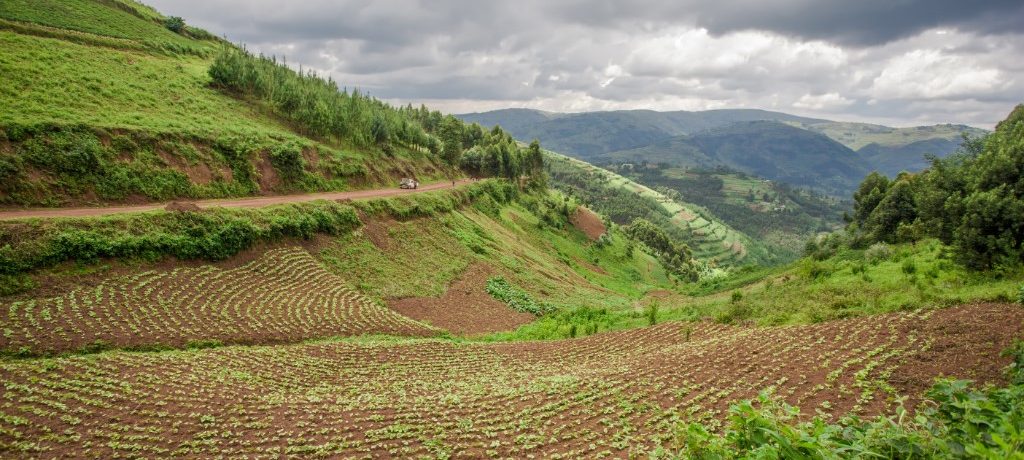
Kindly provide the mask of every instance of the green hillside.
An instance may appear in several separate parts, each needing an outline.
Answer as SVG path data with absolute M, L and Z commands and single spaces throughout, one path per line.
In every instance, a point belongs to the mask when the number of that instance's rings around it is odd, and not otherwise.
M 215 209 L 193 212 L 156 211 L 99 218 L 0 221 L 0 303 L 5 305 L 3 349 L 8 354 L 56 353 L 113 346 L 147 349 L 182 346 L 200 340 L 243 343 L 262 342 L 250 333 L 209 330 L 193 316 L 200 311 L 182 311 L 175 321 L 189 324 L 157 334 L 123 338 L 115 331 L 126 324 L 88 325 L 90 338 L 75 338 L 64 332 L 48 337 L 45 332 L 53 325 L 76 318 L 81 308 L 92 311 L 89 317 L 116 315 L 125 302 L 131 302 L 137 322 L 160 316 L 160 303 L 183 296 L 206 283 L 184 282 L 197 269 L 223 281 L 208 287 L 211 297 L 226 289 L 223 299 L 212 305 L 188 304 L 188 308 L 234 309 L 238 294 L 229 294 L 248 282 L 230 272 L 255 259 L 258 265 L 244 270 L 273 292 L 303 281 L 300 273 L 317 273 L 316 290 L 339 285 L 380 307 L 398 299 L 440 297 L 454 281 L 484 269 L 553 311 L 570 312 L 580 308 L 627 311 L 650 290 L 674 289 L 677 282 L 651 254 L 628 247 L 630 239 L 613 229 L 602 244 L 595 244 L 569 222 L 576 205 L 556 192 L 522 193 L 505 181 L 486 180 L 458 189 L 343 204 L 324 201 L 254 209 Z M 281 325 L 276 340 L 297 341 L 339 334 L 386 333 L 390 330 L 350 329 L 342 323 L 336 332 Z M 281 299 L 261 306 L 269 309 L 267 321 L 286 321 L 288 304 Z M 297 308 L 307 301 L 310 309 L 330 306 L 305 299 L 319 294 L 313 289 L 293 293 Z M 161 286 L 156 298 L 138 293 L 145 285 Z M 470 288 L 483 291 L 486 278 Z M 209 321 L 228 321 L 222 314 Z M 562 335 L 567 331 L 556 330 L 545 333 Z
M 509 120 L 507 131 L 418 107 L 396 107 L 313 73 L 293 70 L 276 57 L 258 56 L 131 0 L 0 0 L 0 454 L 0 458 L 644 458 L 657 459 L 1022 458 L 1024 433 L 1024 104 L 987 134 L 920 172 L 889 178 L 868 167 L 902 168 L 930 149 L 951 148 L 957 127 L 894 133 L 765 111 L 551 113 L 513 109 L 472 115 L 483 124 Z M 531 132 L 557 148 L 577 149 L 604 166 L 544 149 Z M 382 9 L 385 24 L 398 12 Z
M 650 164 L 643 166 L 626 163 L 605 166 L 635 181 L 673 194 L 688 202 L 704 207 L 734 228 L 764 243 L 779 260 L 795 259 L 801 255 L 806 242 L 820 232 L 837 230 L 842 224 L 843 212 L 850 208 L 849 203 L 806 190 L 793 188 L 782 182 L 770 181 L 722 167 L 711 169 L 672 167 L 666 164 Z
M 636 149 L 605 154 L 595 159 L 599 163 L 612 161 L 636 163 L 645 162 L 664 162 L 676 166 L 710 168 L 721 166 L 800 187 L 808 187 L 841 196 L 847 194 L 869 170 L 855 152 L 821 134 L 793 127 L 783 123 L 770 121 L 753 121 L 734 124 L 668 140 Z
M 784 259 L 770 251 L 760 243 L 726 224 L 706 209 L 684 201 L 673 199 L 660 192 L 615 173 L 563 155 L 547 152 L 547 160 L 551 185 L 565 193 L 578 198 L 589 207 L 608 216 L 613 222 L 622 225 L 628 224 L 638 217 L 648 219 L 691 247 L 697 259 L 709 262 L 714 266 L 725 267 L 753 264 L 778 262 Z
M 962 141 L 962 135 L 979 136 L 986 131 L 966 126 L 950 124 L 904 128 L 895 128 L 879 125 L 814 119 L 761 110 L 725 110 L 660 112 L 636 110 L 567 114 L 521 109 L 509 109 L 488 112 L 458 115 L 462 119 L 488 126 L 501 125 L 521 140 L 537 138 L 554 151 L 595 163 L 647 162 L 711 168 L 722 165 L 771 179 L 787 181 L 796 186 L 807 186 L 843 196 L 866 171 L 877 170 L 893 176 L 901 170 L 916 171 L 926 166 L 925 154 L 943 157 L 955 151 Z M 843 170 L 811 168 L 801 172 L 791 165 L 776 173 L 769 171 L 775 160 L 786 161 L 798 155 L 820 154 L 824 157 L 809 163 L 820 166 L 826 155 L 842 155 Z M 780 150 L 787 149 L 767 164 L 755 158 L 747 165 L 745 155 L 738 158 L 722 158 L 719 150 L 723 133 L 728 133 L 730 144 L 739 149 L 752 149 L 755 157 L 765 154 L 763 140 L 770 137 Z M 707 150 L 691 139 L 701 136 L 712 144 Z M 765 121 L 783 123 L 800 129 L 792 130 L 768 123 L 752 123 Z M 796 166 L 803 164 L 807 158 L 803 156 Z M 861 155 L 851 155 L 848 150 L 857 151 Z M 824 136 L 835 142 L 830 146 Z M 796 174 L 783 180 L 788 172 Z
M 937 139 L 952 141 L 959 141 L 964 133 L 973 136 L 980 136 L 988 131 L 963 125 L 946 124 L 900 128 L 896 128 L 866 123 L 823 121 L 817 122 L 787 122 L 792 125 L 822 133 L 853 150 L 858 151 L 872 143 L 883 147 L 899 147 L 922 141 Z M 940 155 L 948 151 L 936 151 L 935 155 Z
M 460 175 L 457 159 L 463 149 L 503 147 L 518 160 L 521 151 L 500 131 L 489 133 L 423 107 L 393 107 L 357 91 L 339 91 L 339 83 L 291 70 L 275 59 L 253 56 L 196 28 L 178 27 L 147 6 L 117 0 L 75 0 L 31 2 L 13 1 L 0 4 L 0 107 L 0 207 L 88 205 L 356 189 L 395 185 L 400 177 L 415 177 L 422 181 L 441 180 Z M 501 167 L 518 167 L 519 161 Z
M 518 139 L 525 140 L 536 138 L 553 150 L 585 160 L 604 153 L 643 146 L 679 135 L 694 133 L 743 121 L 776 120 L 798 123 L 808 123 L 822 121 L 782 113 L 759 110 L 715 110 L 696 112 L 683 111 L 661 112 L 646 110 L 633 110 L 575 113 L 554 113 L 525 109 L 508 109 L 488 112 L 457 115 L 463 120 L 487 126 L 500 125 Z

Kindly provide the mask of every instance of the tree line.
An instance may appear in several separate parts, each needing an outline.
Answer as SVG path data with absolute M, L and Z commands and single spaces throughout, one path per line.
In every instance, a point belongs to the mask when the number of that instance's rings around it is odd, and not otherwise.
M 854 194 L 854 214 L 848 217 L 847 233 L 853 246 L 864 246 L 876 242 L 896 243 L 935 238 L 956 248 L 960 261 L 969 268 L 984 269 L 1015 266 L 1024 262 L 1024 105 L 1018 105 L 1008 118 L 998 124 L 995 131 L 987 136 L 965 140 L 958 152 L 944 159 L 931 158 L 931 168 L 916 174 L 902 173 L 892 180 L 878 173 L 868 175 Z
M 214 86 L 265 103 L 277 115 L 292 123 L 300 132 L 317 138 L 346 140 L 365 148 L 377 148 L 390 155 L 397 146 L 428 151 L 454 168 L 462 168 L 472 174 L 518 179 L 524 176 L 540 178 L 543 168 L 543 158 L 539 143 L 535 141 L 524 149 L 499 127 L 486 131 L 477 124 L 468 124 L 451 115 L 445 115 L 422 106 L 416 109 L 412 105 L 394 107 L 355 89 L 340 88 L 330 77 L 324 79 L 312 71 L 295 71 L 274 56 L 255 55 L 243 48 L 225 45 L 208 70 Z
M 687 244 L 674 241 L 658 226 L 643 218 L 636 218 L 629 226 L 625 227 L 625 233 L 632 239 L 642 243 L 654 252 L 665 267 L 671 272 L 689 281 L 697 281 L 698 273 L 695 267 L 692 252 Z

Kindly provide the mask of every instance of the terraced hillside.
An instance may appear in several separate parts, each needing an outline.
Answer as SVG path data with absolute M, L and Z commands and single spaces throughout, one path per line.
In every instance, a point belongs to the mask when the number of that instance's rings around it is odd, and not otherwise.
M 765 244 L 778 259 L 783 261 L 794 260 L 802 254 L 806 242 L 822 231 L 831 231 L 842 227 L 842 213 L 853 207 L 850 203 L 804 189 L 795 189 L 784 183 L 764 179 L 724 168 L 706 169 L 672 167 L 665 164 L 649 164 L 645 166 L 627 163 L 605 167 L 637 182 L 669 191 L 685 200 L 705 208 L 737 230 Z
M 131 0 L 4 0 L 0 2 L 0 242 L 0 458 L 715 458 L 834 458 L 854 452 L 869 458 L 948 458 L 961 454 L 1014 459 L 1024 446 L 1020 421 L 1024 382 L 1024 301 L 1018 217 L 1024 106 L 1004 121 L 971 161 L 893 181 L 872 175 L 873 192 L 856 196 L 858 214 L 844 231 L 818 236 L 804 246 L 808 256 L 781 266 L 779 248 L 719 219 L 719 209 L 694 205 L 693 190 L 635 180 L 659 166 L 619 163 L 623 176 L 516 140 L 502 129 L 485 130 L 423 107 L 395 107 L 334 82 L 250 53 Z M 572 142 L 600 150 L 603 143 L 643 141 L 667 129 L 723 127 L 731 122 L 760 120 L 768 111 L 679 112 L 672 120 L 650 110 L 597 116 L 609 128 L 600 135 L 570 134 Z M 790 205 L 811 206 L 758 177 L 721 173 L 721 202 L 759 217 Z M 578 122 L 556 114 L 514 111 L 519 128 L 543 119 Z M 394 178 L 413 175 L 428 185 L 413 192 L 396 190 Z M 694 171 L 668 168 L 668 178 L 694 182 Z M 729 142 L 721 154 L 739 158 L 743 142 Z M 610 139 L 632 130 L 635 139 Z M 782 125 L 818 139 L 826 136 Z
M 693 250 L 696 258 L 721 266 L 730 266 L 769 261 L 771 256 L 763 246 L 746 235 L 728 226 L 704 208 L 669 197 L 662 193 L 615 173 L 572 158 L 549 152 L 548 159 L 552 185 L 566 193 L 579 196 L 588 206 L 607 215 L 618 224 L 627 224 L 637 217 L 650 218 L 664 226 L 689 244 Z M 617 192 L 625 192 L 626 196 L 616 197 Z
M 628 239 L 619 231 L 610 232 L 601 246 L 569 222 L 576 210 L 560 195 L 543 192 L 517 195 L 513 186 L 485 180 L 466 187 L 339 204 L 323 202 L 283 205 L 253 210 L 216 208 L 193 211 L 162 211 L 97 218 L 7 220 L 0 223 L 4 264 L 1 279 L 0 349 L 6 354 L 27 356 L 119 348 L 143 349 L 180 348 L 197 344 L 249 344 L 290 343 L 315 338 L 372 334 L 419 336 L 439 334 L 454 300 L 435 301 L 414 320 L 397 313 L 387 306 L 442 297 L 456 285 L 489 300 L 485 287 L 491 278 L 500 277 L 551 309 L 569 311 L 581 307 L 626 310 L 649 291 L 670 288 L 676 282 L 652 256 L 643 251 L 627 251 Z M 478 333 L 508 330 L 537 318 L 492 299 L 487 304 L 493 317 L 518 318 L 497 328 L 475 327 L 456 332 Z M 542 336 L 563 336 L 565 331 L 557 329 L 533 332 Z M 255 234 L 238 233 L 244 227 Z M 470 318 L 480 312 L 464 311 Z M 228 259 L 213 263 L 202 259 Z
M 666 454 L 682 447 L 672 432 L 679 420 L 721 421 L 730 402 L 754 396 L 768 386 L 784 400 L 832 420 L 846 414 L 869 415 L 892 409 L 900 396 L 914 396 L 938 374 L 958 374 L 990 382 L 999 378 L 1000 350 L 1019 334 L 1024 315 L 1018 306 L 983 305 L 934 311 L 911 312 L 806 326 L 759 329 L 706 324 L 667 323 L 644 329 L 600 334 L 581 339 L 539 343 L 461 344 L 435 340 L 365 339 L 270 347 L 243 347 L 159 353 L 110 353 L 92 357 L 0 362 L 4 391 L 0 397 L 0 452 L 12 456 L 90 456 L 111 458 L 144 456 L 255 457 L 309 456 L 382 457 L 588 457 Z

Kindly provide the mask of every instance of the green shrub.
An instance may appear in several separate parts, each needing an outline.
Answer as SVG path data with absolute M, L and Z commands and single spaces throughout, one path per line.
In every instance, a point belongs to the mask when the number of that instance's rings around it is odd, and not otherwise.
M 647 318 L 648 325 L 652 326 L 657 324 L 659 308 L 659 303 L 656 298 L 648 304 L 645 314 Z
M 753 312 L 747 302 L 730 302 L 722 312 L 717 315 L 716 320 L 717 322 L 725 324 L 734 324 L 751 318 Z
M 812 280 L 817 280 L 822 278 L 826 278 L 833 273 L 833 266 L 826 262 L 820 262 L 813 259 L 804 259 L 800 268 L 805 277 Z
M 1022 285 L 1019 290 L 1018 292 L 1018 296 L 1017 300 L 1019 304 L 1024 305 L 1024 285 Z
M 668 449 L 662 448 L 652 456 L 657 458 L 744 459 L 783 458 L 818 459 L 859 458 L 992 458 L 1020 458 L 1024 443 L 1024 433 L 1021 429 L 1024 409 L 1020 403 L 1024 398 L 1024 344 L 1019 342 L 1007 352 L 1015 359 L 1009 370 L 1011 385 L 1005 388 L 974 388 L 965 380 L 940 380 L 926 394 L 926 401 L 913 417 L 900 407 L 896 418 L 886 417 L 866 421 L 852 415 L 832 424 L 818 416 L 800 423 L 800 411 L 765 392 L 752 401 L 744 401 L 730 406 L 727 424 L 719 434 L 698 423 L 677 424 Z
M 294 181 L 300 178 L 304 175 L 304 160 L 302 156 L 302 150 L 300 146 L 290 142 L 280 144 L 274 147 L 270 150 L 269 157 L 272 164 L 280 173 L 283 178 L 288 181 Z
M 256 209 L 221 209 L 185 213 L 167 212 L 119 215 L 102 218 L 65 219 L 15 224 L 20 232 L 18 239 L 0 239 L 0 274 L 13 275 L 71 260 L 88 262 L 107 257 L 155 259 L 164 256 L 172 256 L 182 259 L 222 260 L 250 247 L 258 241 L 274 241 L 289 237 L 308 238 L 318 233 L 337 235 L 350 231 L 361 225 L 353 207 L 333 202 L 321 201 Z
M 893 252 L 890 246 L 883 242 L 878 242 L 869 247 L 864 253 L 864 259 L 868 262 L 874 264 L 888 260 L 893 257 Z
M 15 294 L 33 289 L 36 285 L 35 281 L 28 277 L 23 275 L 4 275 L 0 274 L 0 297 Z
M 180 33 L 185 30 L 186 26 L 183 18 L 175 16 L 171 16 L 166 18 L 164 22 L 164 26 L 169 30 L 176 33 Z
M 548 303 L 536 301 L 526 292 L 510 283 L 503 277 L 498 276 L 488 279 L 486 286 L 486 291 L 493 297 L 505 303 L 517 311 L 531 313 L 537 315 L 543 315 L 554 312 L 556 308 Z

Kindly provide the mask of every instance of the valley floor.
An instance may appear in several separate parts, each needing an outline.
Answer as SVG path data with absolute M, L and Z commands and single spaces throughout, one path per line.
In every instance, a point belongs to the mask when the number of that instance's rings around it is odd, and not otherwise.
M 641 329 L 602 333 L 579 339 L 488 344 L 435 339 L 368 337 L 273 346 L 232 346 L 214 349 L 141 353 L 109 352 L 89 356 L 0 361 L 0 453 L 4 456 L 80 456 L 110 458 L 145 456 L 262 457 L 333 455 L 365 458 L 439 456 L 468 458 L 537 456 L 570 458 L 635 455 L 672 442 L 673 424 L 686 420 L 721 421 L 730 403 L 755 396 L 766 387 L 807 414 L 875 414 L 893 411 L 897 396 L 909 396 L 908 409 L 937 375 L 955 375 L 985 382 L 996 381 L 1007 361 L 998 355 L 1022 330 L 1024 310 L 1010 304 L 975 304 L 943 309 L 896 313 L 807 325 L 764 328 L 728 326 L 709 322 L 668 322 Z

